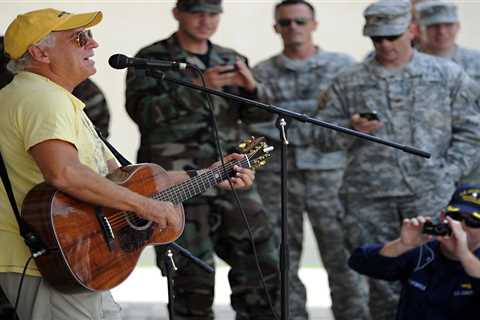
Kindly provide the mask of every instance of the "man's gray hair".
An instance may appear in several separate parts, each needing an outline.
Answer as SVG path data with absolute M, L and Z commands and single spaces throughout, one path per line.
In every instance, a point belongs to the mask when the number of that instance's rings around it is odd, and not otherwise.
M 7 65 L 7 69 L 11 72 L 15 74 L 28 68 L 32 59 L 32 57 L 28 51 L 19 58 L 15 60 L 10 60 Z M 37 46 L 46 47 L 54 47 L 56 42 L 55 40 L 55 36 L 53 32 L 52 32 L 34 44 Z

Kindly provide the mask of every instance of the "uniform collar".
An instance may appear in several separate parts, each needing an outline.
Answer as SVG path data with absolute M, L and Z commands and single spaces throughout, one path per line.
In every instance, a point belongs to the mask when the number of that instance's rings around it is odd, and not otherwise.
M 324 51 L 320 48 L 316 46 L 316 52 L 310 57 L 306 59 L 292 59 L 288 57 L 283 53 L 278 55 L 276 61 L 278 65 L 283 67 L 286 69 L 298 72 L 307 72 L 313 69 L 326 64 L 330 62 L 328 58 L 324 55 Z
M 189 52 L 183 48 L 181 46 L 176 35 L 178 33 L 174 33 L 166 40 L 170 56 L 176 57 L 176 61 L 177 60 L 189 63 L 196 66 L 202 70 L 204 70 L 208 67 L 194 54 Z M 210 56 L 210 65 L 216 65 L 221 64 L 222 61 L 218 59 L 217 55 L 215 54 L 215 50 L 212 50 L 214 46 L 210 40 L 206 40 L 208 41 L 208 45 Z
M 374 54 L 367 57 L 364 63 L 367 68 L 370 72 L 376 76 L 384 79 L 399 76 L 406 76 L 415 77 L 421 75 L 421 55 L 417 50 L 413 49 L 412 57 L 410 61 L 398 69 L 394 70 L 387 69 L 377 62 Z

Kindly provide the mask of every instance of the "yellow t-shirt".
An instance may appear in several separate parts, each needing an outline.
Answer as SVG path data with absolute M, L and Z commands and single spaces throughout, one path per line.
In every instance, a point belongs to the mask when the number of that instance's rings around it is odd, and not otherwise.
M 28 151 L 32 147 L 44 141 L 54 139 L 62 140 L 70 143 L 76 147 L 81 162 L 103 176 L 108 173 L 107 161 L 114 158 L 98 137 L 91 122 L 82 110 L 85 105 L 68 91 L 46 78 L 30 72 L 20 72 L 9 85 L 0 90 L 0 151 L 3 157 L 12 186 L 17 205 L 20 210 L 23 201 L 28 191 L 34 186 L 44 180 L 38 167 Z M 28 258 L 31 254 L 20 235 L 17 222 L 2 183 L 0 189 L 0 272 L 14 272 L 21 273 Z M 33 261 L 27 270 L 27 274 L 34 276 L 41 275 Z

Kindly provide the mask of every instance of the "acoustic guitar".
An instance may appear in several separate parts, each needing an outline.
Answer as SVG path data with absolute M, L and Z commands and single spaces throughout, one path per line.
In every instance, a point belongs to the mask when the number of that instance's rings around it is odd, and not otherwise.
M 173 202 L 182 222 L 179 226 L 160 229 L 156 223 L 142 219 L 133 213 L 89 204 L 76 199 L 58 190 L 44 182 L 37 185 L 27 194 L 22 207 L 22 215 L 24 220 L 42 241 L 47 249 L 46 253 L 34 259 L 42 275 L 50 285 L 63 292 L 68 293 L 108 290 L 118 285 L 128 277 L 136 265 L 143 249 L 148 245 L 160 245 L 175 241 L 183 232 L 185 220 L 182 202 L 202 193 L 235 173 L 234 164 L 246 168 L 254 168 L 264 165 L 274 147 L 268 146 L 263 137 L 256 139 L 252 137 L 240 144 L 239 149 L 245 157 L 240 160 L 236 160 L 225 163 L 225 167 L 220 166 L 212 169 L 202 170 L 200 174 L 177 185 L 172 185 L 165 170 L 155 164 L 140 164 L 121 167 L 106 177 L 112 181 L 135 192 L 160 201 L 168 201 Z

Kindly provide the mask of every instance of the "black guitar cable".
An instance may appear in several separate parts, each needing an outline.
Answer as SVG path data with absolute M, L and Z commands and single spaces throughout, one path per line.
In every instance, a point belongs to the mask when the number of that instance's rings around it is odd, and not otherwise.
M 31 261 L 34 257 L 33 253 L 28 259 L 25 265 L 21 276 L 19 285 L 17 290 L 17 294 L 13 310 L 12 318 L 13 320 L 17 320 L 17 316 L 16 312 L 18 308 L 18 304 L 20 299 L 21 290 L 22 290 L 23 283 L 27 268 Z
M 257 253 L 253 235 L 245 212 L 241 204 L 240 200 L 236 191 L 233 187 L 230 177 L 227 174 L 227 178 L 229 182 L 231 191 L 232 191 L 235 199 L 236 204 L 240 211 L 245 225 L 247 229 L 250 241 L 251 246 L 255 260 L 257 271 L 270 308 L 275 320 L 279 320 L 279 317 L 275 311 L 270 295 L 267 288 L 264 275 L 260 265 Z M 213 128 L 213 133 L 217 151 L 218 152 L 222 167 L 225 171 L 225 165 L 223 157 L 223 151 L 220 144 L 218 136 L 218 129 L 217 124 L 214 113 L 214 108 L 212 100 L 210 94 L 204 93 L 207 99 L 207 103 Z M 199 68 L 194 65 L 190 64 L 189 67 L 194 70 L 198 73 L 201 79 L 203 87 L 207 88 L 203 73 Z

